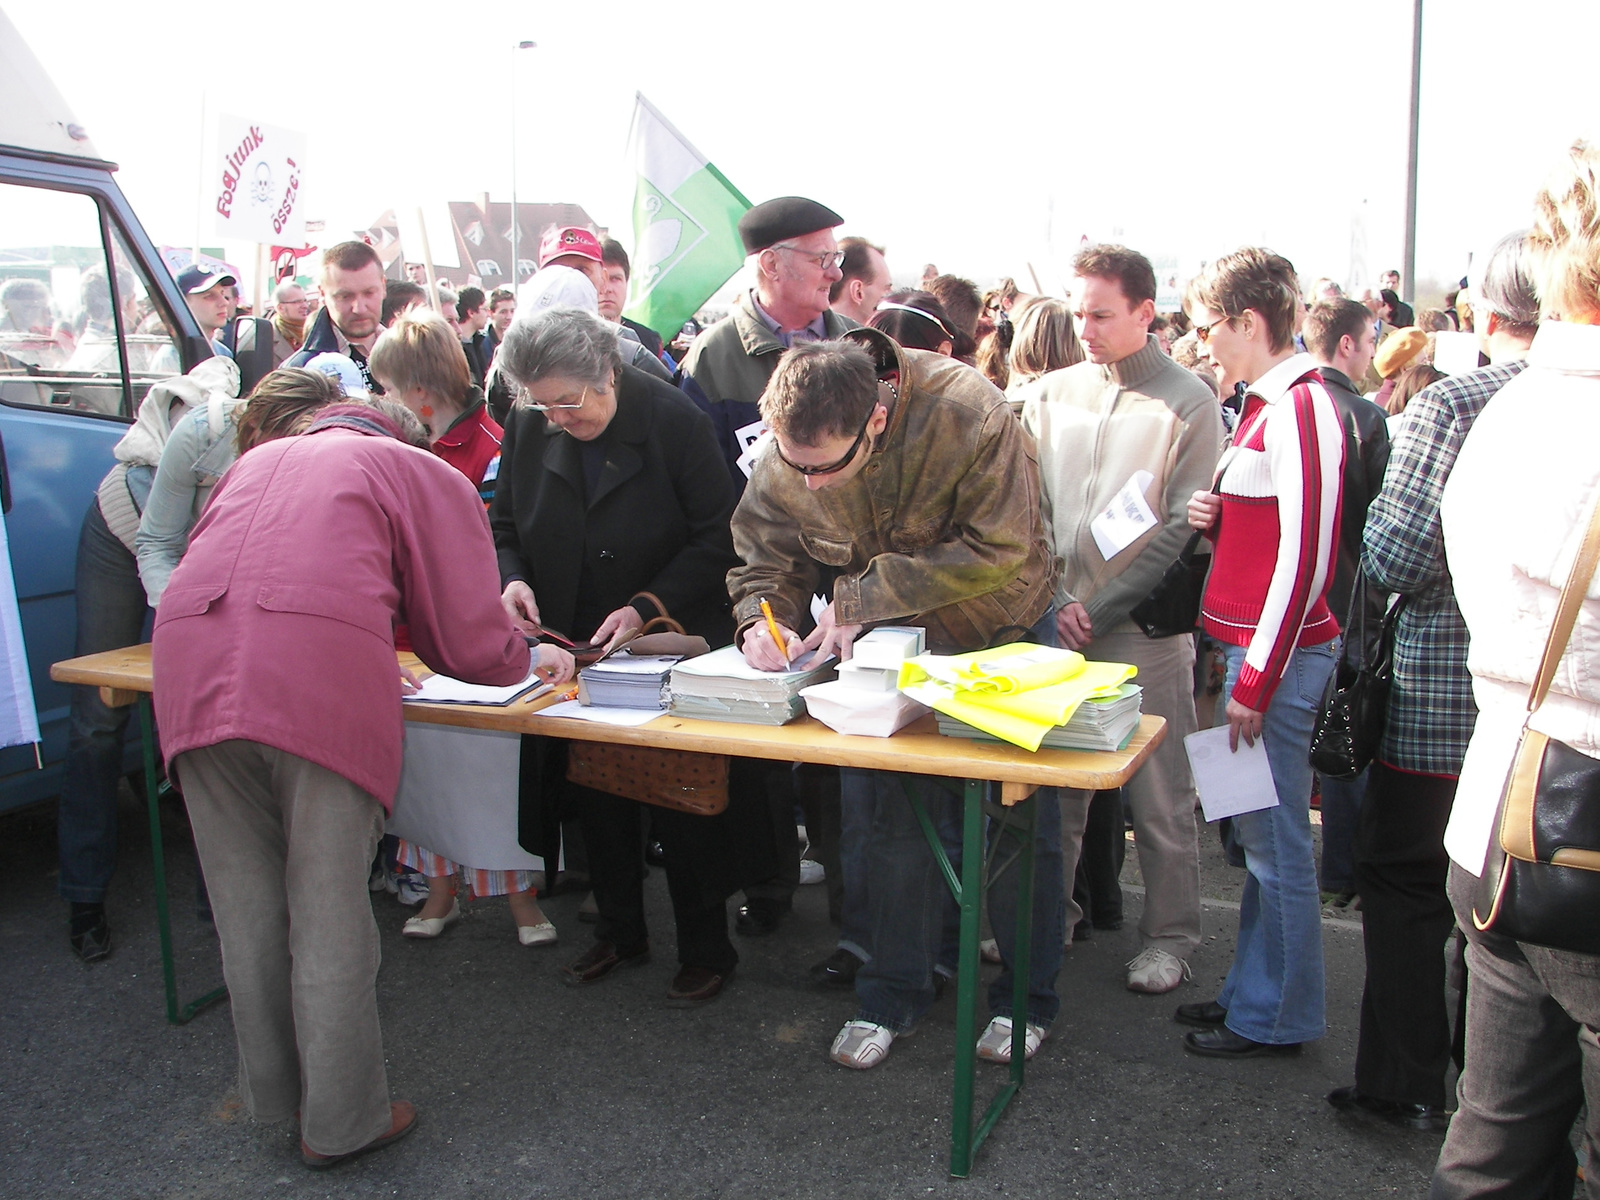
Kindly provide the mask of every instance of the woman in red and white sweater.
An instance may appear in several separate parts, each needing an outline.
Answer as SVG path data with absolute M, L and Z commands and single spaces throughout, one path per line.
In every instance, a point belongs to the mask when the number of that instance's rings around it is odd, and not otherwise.
M 1309 819 L 1311 773 L 1307 756 L 1317 711 L 1337 658 L 1340 630 L 1325 601 L 1337 549 L 1344 441 L 1340 418 L 1311 357 L 1293 350 L 1301 303 L 1293 265 L 1267 250 L 1248 247 L 1215 261 L 1196 286 L 1191 315 L 1201 342 L 1222 372 L 1225 390 L 1238 380 L 1250 385 L 1215 492 L 1196 492 L 1189 505 L 1191 524 L 1214 542 L 1213 564 L 1202 606 L 1204 630 L 1223 645 L 1227 666 L 1226 706 L 1231 746 L 1263 739 L 1279 805 L 1232 818 L 1232 833 L 1248 869 L 1234 963 L 1216 1001 L 1179 1006 L 1178 1020 L 1202 1027 L 1184 1038 L 1187 1050 L 1228 1058 L 1290 1053 L 1325 1034 L 1324 981 L 1318 888 Z

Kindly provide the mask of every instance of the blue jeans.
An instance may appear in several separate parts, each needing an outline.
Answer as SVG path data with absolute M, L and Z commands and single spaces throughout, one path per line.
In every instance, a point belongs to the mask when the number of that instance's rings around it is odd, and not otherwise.
M 68 745 L 58 809 L 59 894 L 69 902 L 102 903 L 116 861 L 117 791 L 123 762 L 124 738 L 132 707 L 110 708 L 101 701 L 97 687 L 79 686 L 72 688 Z M 138 575 L 135 557 L 107 527 L 97 502 L 88 507 L 81 530 L 75 572 L 77 618 L 75 653 L 80 656 L 139 644 L 147 616 L 147 600 Z
M 1055 981 L 1064 959 L 1066 899 L 1061 836 L 1062 827 L 1058 788 L 1039 788 L 1034 798 L 1034 886 L 1027 1022 L 1049 1030 L 1061 1007 Z M 1002 969 L 989 988 L 989 1005 L 992 1016 L 1012 1017 L 1014 977 L 1012 967 L 1017 928 L 1015 867 L 1009 870 L 995 870 L 988 893 L 988 912 L 1002 958 Z M 1017 841 L 1015 834 L 1006 834 L 1006 842 L 993 857 L 1000 864 L 1014 853 Z M 991 821 L 989 831 L 991 848 L 1001 837 L 999 823 Z
M 1318 708 L 1340 646 L 1338 640 L 1296 650 L 1264 714 L 1263 736 L 1279 806 L 1233 818 L 1234 834 L 1245 855 L 1248 877 L 1242 894 L 1238 938 L 1233 964 L 1216 1001 L 1228 1010 L 1226 1026 L 1237 1034 L 1260 1043 L 1293 1044 L 1321 1038 L 1325 1033 L 1324 965 L 1320 921 L 1320 902 L 1309 816 L 1312 771 L 1307 756 Z M 1224 646 L 1227 673 L 1225 699 L 1230 698 L 1245 655 L 1245 647 Z
M 870 813 L 870 823 L 862 849 L 870 956 L 856 976 L 859 1017 L 903 1034 L 934 1002 L 933 974 L 952 898 L 897 774 L 846 768 L 841 769 L 841 797 L 844 812 Z M 963 781 L 929 777 L 913 777 L 910 784 L 917 789 L 928 817 L 948 846 L 947 830 L 956 830 L 956 845 L 960 845 Z M 962 857 L 957 853 L 951 864 L 960 873 Z

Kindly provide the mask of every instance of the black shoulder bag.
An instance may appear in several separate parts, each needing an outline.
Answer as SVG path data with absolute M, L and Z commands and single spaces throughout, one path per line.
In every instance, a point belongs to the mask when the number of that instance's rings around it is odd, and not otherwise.
M 1392 678 L 1394 640 L 1398 617 L 1406 602 L 1404 594 L 1385 613 L 1379 637 L 1370 653 L 1367 649 L 1366 628 L 1369 584 L 1364 572 L 1358 572 L 1345 625 L 1346 644 L 1325 691 L 1309 749 L 1309 764 L 1323 776 L 1351 780 L 1364 771 L 1376 755 L 1385 729 Z

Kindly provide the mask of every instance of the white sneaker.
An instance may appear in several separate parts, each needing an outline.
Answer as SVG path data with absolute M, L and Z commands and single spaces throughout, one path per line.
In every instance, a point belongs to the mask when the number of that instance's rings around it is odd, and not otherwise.
M 885 1059 L 896 1036 L 894 1032 L 883 1026 L 864 1020 L 852 1020 L 845 1025 L 835 1039 L 830 1050 L 830 1060 L 853 1069 L 866 1070 L 876 1066 Z
M 1128 968 L 1127 987 L 1131 990 L 1151 994 L 1161 994 L 1173 990 L 1192 975 L 1187 962 L 1158 947 L 1147 947 L 1137 957 L 1126 964 Z
M 823 883 L 826 877 L 825 869 L 820 862 L 810 859 L 801 859 L 799 866 L 799 885 L 811 885 Z
M 987 1061 L 1008 1065 L 1012 1060 L 1013 1023 L 1010 1017 L 997 1016 L 992 1019 L 977 1043 L 977 1055 Z M 1025 1037 L 1025 1060 L 1032 1060 L 1043 1040 L 1048 1037 L 1048 1030 L 1028 1022 Z
M 429 895 L 429 886 L 427 877 L 419 873 L 410 872 L 397 875 L 397 900 L 404 906 L 415 907 L 425 903 Z

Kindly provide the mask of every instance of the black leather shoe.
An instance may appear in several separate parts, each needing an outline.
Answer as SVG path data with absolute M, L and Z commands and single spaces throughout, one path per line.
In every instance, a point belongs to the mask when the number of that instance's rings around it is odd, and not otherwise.
M 1180 1004 L 1174 1014 L 1174 1020 L 1183 1024 L 1204 1028 L 1222 1027 L 1228 1011 L 1215 1001 Z
M 752 899 L 738 909 L 735 925 L 736 931 L 743 936 L 755 937 L 769 935 L 777 930 L 783 918 L 789 910 L 789 906 L 781 901 L 769 899 Z
M 1191 1032 L 1184 1036 L 1185 1049 L 1198 1055 L 1217 1058 L 1236 1059 L 1270 1056 L 1288 1056 L 1300 1054 L 1301 1044 L 1270 1044 L 1255 1042 L 1236 1033 L 1224 1026 Z
M 86 964 L 106 959 L 112 951 L 111 936 L 103 905 L 73 903 L 69 930 L 69 942 L 74 953 Z
M 810 969 L 810 975 L 818 983 L 828 987 L 845 988 L 853 987 L 857 973 L 863 964 L 861 960 L 849 950 L 838 948 L 824 960 L 813 965 Z
M 720 974 L 703 967 L 683 966 L 673 979 L 666 993 L 666 1002 L 669 1007 L 683 1008 L 696 1007 L 711 1002 L 717 998 L 733 975 L 733 968 Z
M 562 981 L 570 986 L 583 986 L 601 980 L 618 968 L 625 966 L 634 967 L 648 963 L 650 956 L 648 942 L 642 943 L 637 947 L 624 951 L 608 942 L 598 941 L 585 954 L 561 969 Z
M 1337 1088 L 1327 1095 L 1329 1104 L 1342 1111 L 1359 1113 L 1374 1117 L 1395 1126 L 1425 1132 L 1442 1131 L 1448 1126 L 1449 1113 L 1443 1109 L 1428 1105 L 1387 1101 L 1361 1093 L 1355 1086 Z

